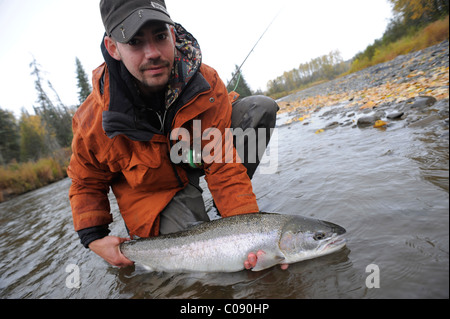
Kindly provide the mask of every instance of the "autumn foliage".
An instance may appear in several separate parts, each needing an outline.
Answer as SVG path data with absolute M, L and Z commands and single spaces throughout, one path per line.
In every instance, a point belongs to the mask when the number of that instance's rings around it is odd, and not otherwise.
M 436 44 L 449 38 L 449 0 L 389 0 L 392 4 L 395 15 L 389 24 L 382 38 L 376 40 L 363 51 L 359 53 L 350 61 L 344 62 L 336 50 L 324 56 L 313 59 L 309 62 L 300 64 L 299 68 L 287 72 L 275 79 L 268 82 L 268 89 L 267 94 L 274 98 L 280 98 L 294 92 L 322 82 L 334 79 L 342 75 L 353 73 L 374 65 L 389 61 L 400 55 L 404 55 Z
M 376 43 L 368 48 L 365 52 L 357 55 L 354 60 L 348 73 L 353 73 L 371 66 L 389 61 L 400 55 L 404 55 L 416 51 L 421 50 L 445 40 L 449 38 L 449 18 L 448 15 L 445 19 L 436 21 L 423 28 L 411 35 L 408 35 L 394 42 L 385 44 L 381 43 Z M 370 48 L 375 47 L 373 50 Z
M 30 65 L 31 73 L 35 78 L 35 85 L 37 96 L 37 101 L 33 108 L 35 114 L 31 114 L 23 109 L 20 118 L 16 119 L 12 112 L 0 108 L 0 202 L 11 197 L 43 186 L 61 179 L 67 176 L 66 171 L 71 153 L 70 146 L 72 139 L 72 118 L 77 106 L 67 106 L 63 104 L 50 81 L 45 81 L 38 63 L 34 60 Z M 80 105 L 89 94 L 91 87 L 87 82 L 87 78 L 79 60 L 76 58 Z
M 404 23 L 412 25 L 424 25 L 429 23 L 440 19 L 448 15 L 449 11 L 449 0 L 432 0 L 434 1 L 426 0 L 388 0 L 392 3 L 394 12 L 396 12 L 404 21 Z
M 67 176 L 66 171 L 71 153 L 69 147 L 58 151 L 50 157 L 40 159 L 35 162 L 30 161 L 23 163 L 12 162 L 8 165 L 0 166 L 0 202 L 4 201 L 13 196 L 33 190 L 59 180 Z

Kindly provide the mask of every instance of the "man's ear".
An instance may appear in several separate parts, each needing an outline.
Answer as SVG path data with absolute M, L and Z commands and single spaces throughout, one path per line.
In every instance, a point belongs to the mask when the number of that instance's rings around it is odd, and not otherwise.
M 105 46 L 110 56 L 119 61 L 121 60 L 121 57 L 118 50 L 117 45 L 117 44 L 111 37 L 105 36 L 104 41 Z
M 170 30 L 171 32 L 172 38 L 174 45 L 176 45 L 176 41 L 175 28 L 172 26 L 170 26 Z

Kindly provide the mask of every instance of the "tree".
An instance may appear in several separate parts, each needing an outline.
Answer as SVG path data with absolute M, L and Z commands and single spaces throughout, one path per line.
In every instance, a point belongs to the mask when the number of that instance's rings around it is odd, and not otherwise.
M 449 0 L 389 0 L 393 5 L 393 10 L 403 18 L 403 22 L 411 26 L 418 26 L 426 24 L 437 20 L 449 14 Z
M 46 140 L 48 133 L 42 125 L 42 119 L 37 115 L 31 115 L 27 112 L 23 110 L 21 116 L 19 125 L 20 127 L 20 158 L 22 162 L 29 161 L 35 161 L 44 156 L 48 155 L 49 151 L 49 148 L 46 142 Z
M 77 84 L 79 90 L 78 92 L 78 96 L 80 106 L 84 101 L 85 101 L 92 91 L 92 88 L 89 82 L 88 77 L 78 57 L 76 57 L 76 69 L 77 79 L 78 83 Z
M 17 124 L 14 116 L 11 112 L 4 110 L 0 108 L 0 165 L 6 164 L 10 162 L 15 159 L 18 160 L 20 155 L 20 147 L 19 140 L 20 142 L 19 128 Z
M 246 81 L 242 73 L 242 71 L 240 71 L 238 66 L 236 64 L 235 69 L 235 70 L 232 74 L 232 80 L 228 83 L 227 88 L 228 92 L 233 91 L 237 92 L 240 96 L 241 98 L 249 96 L 253 95 L 252 94 L 251 90 Z
M 327 54 L 313 59 L 309 62 L 300 64 L 299 67 L 283 74 L 274 80 L 269 81 L 267 86 L 268 88 L 267 94 L 271 95 L 284 92 L 286 93 L 299 88 L 305 85 L 321 80 L 331 80 L 347 71 L 349 67 L 347 63 L 344 62 L 339 51 L 335 50 Z
M 279 77 L 273 80 L 269 80 L 268 85 L 267 83 L 268 90 L 267 94 L 271 95 L 276 93 L 283 92 L 284 90 L 281 77 Z
M 35 59 L 30 65 L 32 72 L 30 73 L 36 77 L 35 86 L 38 96 L 37 101 L 38 105 L 34 107 L 34 112 L 42 119 L 42 125 L 47 133 L 46 140 L 46 145 L 53 151 L 58 149 L 61 147 L 66 147 L 70 146 L 72 139 L 72 131 L 71 127 L 72 121 L 72 113 L 70 109 L 63 104 L 60 98 L 50 81 L 47 81 L 46 87 L 52 91 L 57 102 L 57 104 L 54 103 L 47 93 L 44 87 L 40 66 Z

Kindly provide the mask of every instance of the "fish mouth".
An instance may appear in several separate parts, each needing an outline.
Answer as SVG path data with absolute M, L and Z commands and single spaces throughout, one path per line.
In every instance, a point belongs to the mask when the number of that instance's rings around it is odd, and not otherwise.
M 337 250 L 345 246 L 347 241 L 342 235 L 338 235 L 328 240 L 323 247 L 323 250 L 331 250 L 329 249 Z

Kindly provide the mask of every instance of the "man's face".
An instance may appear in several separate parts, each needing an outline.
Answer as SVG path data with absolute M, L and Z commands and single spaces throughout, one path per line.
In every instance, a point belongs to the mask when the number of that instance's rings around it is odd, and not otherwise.
M 105 37 L 105 44 L 108 51 L 112 57 L 123 62 L 127 69 L 137 80 L 142 93 L 147 94 L 163 90 L 168 83 L 174 63 L 175 49 L 175 35 L 173 29 L 163 23 L 152 22 L 141 28 L 135 36 L 126 44 L 115 42 L 110 37 Z

